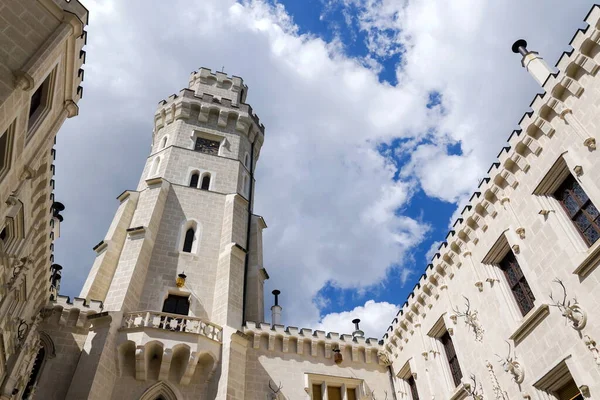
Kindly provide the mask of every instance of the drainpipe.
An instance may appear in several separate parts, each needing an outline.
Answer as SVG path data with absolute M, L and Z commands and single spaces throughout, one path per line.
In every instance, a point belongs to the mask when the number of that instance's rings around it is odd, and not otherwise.
M 247 234 L 245 264 L 244 268 L 243 283 L 242 315 L 242 325 L 245 325 L 246 321 L 246 304 L 247 284 L 247 280 L 249 265 L 250 238 L 251 230 L 251 222 L 253 207 L 253 189 L 254 161 L 254 146 L 255 142 L 253 141 L 251 144 L 250 159 L 250 174 L 248 208 Z

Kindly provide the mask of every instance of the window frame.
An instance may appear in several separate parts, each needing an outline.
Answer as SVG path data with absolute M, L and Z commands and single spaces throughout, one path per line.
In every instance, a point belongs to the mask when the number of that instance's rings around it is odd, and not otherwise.
M 590 205 L 598 211 L 598 209 L 591 198 L 576 177 L 574 177 L 570 172 L 562 181 L 557 189 L 553 191 L 552 196 L 561 206 L 564 213 L 587 246 L 588 248 L 592 246 L 600 240 L 600 215 L 593 218 L 589 214 L 585 207 Z M 575 217 L 579 214 L 583 215 L 588 222 L 590 223 L 587 229 L 593 227 L 599 233 L 598 237 L 594 242 L 590 242 L 584 233 L 584 232 L 576 222 Z M 574 200 L 578 208 L 572 215 L 570 210 L 568 208 L 564 199 L 560 198 L 558 192 L 564 192 Z M 583 202 L 573 190 L 564 188 L 570 183 L 572 185 L 577 185 L 587 198 L 587 200 Z
M 56 73 L 57 68 L 55 67 L 44 79 L 36 89 L 32 91 L 31 95 L 29 99 L 29 104 L 27 120 L 27 132 L 26 137 L 29 138 L 34 134 L 43 123 L 53 107 L 53 98 L 55 93 Z M 31 104 L 33 96 L 38 93 L 38 89 L 42 91 L 40 100 L 40 104 L 32 113 L 31 108 Z
M 8 173 L 12 166 L 12 161 L 14 141 L 14 135 L 16 123 L 16 119 L 0 134 L 0 138 L 6 138 L 4 149 L 0 148 L 0 158 L 3 158 L 4 162 L 4 165 L 0 165 L 0 183 Z
M 323 399 L 328 387 L 333 387 L 340 388 L 341 392 L 341 400 L 348 400 L 348 391 L 353 389 L 357 399 L 362 398 L 367 394 L 363 380 L 354 378 L 310 373 L 305 373 L 305 387 L 311 399 L 316 400 L 315 396 L 313 392 L 315 386 L 321 386 L 321 399 Z
M 449 331 L 446 329 L 444 333 L 438 338 L 443 348 L 452 381 L 454 383 L 455 387 L 459 387 L 462 383 L 462 379 L 464 375 L 461 368 L 453 341 Z M 453 356 L 451 358 L 449 350 L 453 350 L 452 351 Z
M 535 308 L 535 296 L 531 287 L 522 269 L 516 256 L 510 248 L 498 263 L 498 268 L 502 271 L 509 290 L 517 304 L 517 306 L 523 317 L 525 317 L 529 312 Z M 509 268 L 503 265 L 507 260 L 512 261 L 511 265 L 514 273 L 518 274 L 516 283 L 511 283 L 511 277 L 507 269 Z M 524 291 L 523 296 L 529 299 L 529 303 L 523 305 L 516 293 L 516 289 L 517 287 Z M 525 305 L 530 308 L 525 309 Z

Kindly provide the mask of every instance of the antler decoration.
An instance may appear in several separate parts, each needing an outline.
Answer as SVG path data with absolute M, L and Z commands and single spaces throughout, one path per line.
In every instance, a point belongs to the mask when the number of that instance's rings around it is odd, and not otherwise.
M 554 299 L 552 293 L 550 293 L 550 298 L 553 302 L 552 306 L 557 307 L 566 319 L 575 330 L 580 330 L 585 327 L 587 320 L 587 314 L 578 304 L 577 300 L 575 297 L 571 300 L 567 301 L 567 294 L 566 287 L 560 279 L 556 279 L 552 282 L 559 284 L 562 288 L 563 292 L 563 298 L 560 302 Z
M 272 398 L 270 399 L 276 399 L 278 398 L 278 394 L 281 390 L 283 386 L 282 387 L 281 381 L 278 387 L 277 385 L 277 388 L 273 388 L 271 385 L 271 380 L 269 380 L 268 386 L 269 384 L 269 389 L 273 392 L 270 397 Z
M 475 375 L 471 375 L 470 379 L 471 379 L 472 384 L 465 384 L 465 389 L 468 394 L 472 399 L 477 400 L 483 400 L 483 389 L 481 383 L 477 384 L 477 381 Z
M 510 343 L 506 341 L 508 348 L 508 352 L 507 357 L 503 358 L 497 354 L 495 355 L 499 358 L 504 370 L 512 375 L 513 379 L 517 384 L 521 384 L 524 380 L 524 370 L 520 363 L 516 360 L 516 356 L 512 350 Z
M 471 311 L 470 300 L 464 295 L 466 310 L 462 312 L 457 308 L 452 309 L 456 317 L 464 318 L 465 324 L 469 326 L 473 332 L 475 336 L 475 340 L 481 342 L 483 339 L 483 333 L 485 332 L 479 321 L 477 316 L 478 312 L 475 310 Z

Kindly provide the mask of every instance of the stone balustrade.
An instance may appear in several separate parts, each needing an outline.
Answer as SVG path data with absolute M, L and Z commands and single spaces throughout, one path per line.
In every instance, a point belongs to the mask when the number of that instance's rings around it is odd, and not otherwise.
M 138 311 L 136 312 L 130 312 L 123 315 L 121 330 L 137 329 L 142 328 L 152 328 L 161 329 L 174 332 L 183 332 L 187 333 L 198 334 L 220 343 L 222 342 L 222 327 L 205 321 L 200 318 L 168 313 L 155 311 Z

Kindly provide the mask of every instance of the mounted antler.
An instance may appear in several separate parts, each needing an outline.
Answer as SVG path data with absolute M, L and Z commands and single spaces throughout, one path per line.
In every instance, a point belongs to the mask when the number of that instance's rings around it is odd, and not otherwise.
M 455 321 L 457 316 L 458 317 L 464 318 L 466 324 L 472 329 L 474 334 L 477 341 L 482 341 L 483 337 L 484 330 L 478 320 L 477 314 L 479 313 L 475 310 L 471 311 L 470 300 L 464 295 L 466 309 L 463 313 L 457 307 L 452 309 L 456 317 L 451 317 Z
M 468 395 L 472 397 L 472 399 L 477 400 L 483 400 L 483 389 L 481 383 L 477 384 L 477 380 L 475 376 L 476 375 L 471 374 L 470 378 L 472 382 L 472 385 L 465 385 L 465 390 L 467 391 Z
M 514 381 L 519 384 L 523 382 L 524 378 L 524 371 L 522 367 L 514 355 L 510 355 L 513 353 L 510 343 L 506 341 L 508 348 L 508 352 L 507 357 L 503 358 L 497 354 L 495 355 L 499 358 L 504 370 L 512 375 Z
M 278 394 L 281 390 L 283 386 L 282 387 L 281 381 L 279 385 L 276 389 L 271 386 L 271 380 L 269 380 L 268 385 L 269 385 L 269 389 L 273 392 L 271 396 L 272 399 L 277 399 L 278 395 Z
M 558 283 L 561 287 L 563 291 L 563 298 L 560 302 L 554 299 L 554 298 L 551 292 L 549 298 L 554 302 L 551 306 L 557 307 L 561 312 L 563 317 L 564 317 L 570 322 L 572 327 L 577 330 L 583 329 L 586 324 L 587 320 L 587 315 L 583 309 L 579 306 L 576 298 L 574 297 L 572 302 L 567 300 L 567 291 L 565 286 L 560 279 L 557 278 L 553 280 L 554 283 Z

